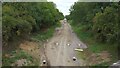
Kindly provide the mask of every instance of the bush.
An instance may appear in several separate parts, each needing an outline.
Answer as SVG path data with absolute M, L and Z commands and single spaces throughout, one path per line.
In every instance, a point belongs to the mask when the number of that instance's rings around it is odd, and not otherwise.
M 10 2 L 9 3 L 5 2 L 2 6 L 3 11 L 2 15 L 3 15 L 2 21 L 3 19 L 3 26 L 2 24 L 3 28 L 2 27 L 3 31 L 3 45 L 7 45 L 10 40 L 11 42 L 17 39 L 17 38 L 20 39 L 25 38 L 31 34 L 35 33 L 39 31 L 42 31 L 42 29 L 47 29 L 51 27 L 56 26 L 58 21 L 61 19 L 65 18 L 64 17 L 62 13 L 57 10 L 54 4 L 55 3 L 50 2 L 38 3 L 23 3 L 18 2 L 14 3 Z
M 111 42 L 115 42 L 117 39 L 117 33 L 118 27 L 117 23 L 118 25 L 117 19 L 116 12 L 115 14 L 115 9 L 111 7 L 107 7 L 104 12 L 105 13 L 97 13 L 95 17 L 94 18 L 93 31 L 97 40 L 98 38 L 100 41 Z

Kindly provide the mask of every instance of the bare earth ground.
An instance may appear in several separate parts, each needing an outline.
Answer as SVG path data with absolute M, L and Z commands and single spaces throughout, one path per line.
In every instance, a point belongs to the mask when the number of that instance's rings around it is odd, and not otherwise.
M 39 66 L 43 66 L 41 64 L 43 63 L 41 63 L 43 59 L 47 59 L 45 57 L 44 51 L 43 47 L 44 48 L 43 46 L 44 45 L 38 42 L 28 41 L 23 42 L 25 43 L 20 44 L 19 48 L 20 48 L 26 52 L 27 53 L 31 55 Z
M 84 60 L 80 59 L 78 59 L 75 61 L 74 62 L 72 58 L 75 57 L 77 57 L 74 49 L 77 48 L 87 48 L 87 46 L 80 41 L 72 30 L 71 27 L 67 22 L 61 21 L 62 25 L 61 29 L 60 27 L 59 29 L 53 37 L 54 38 L 51 38 L 48 42 L 47 44 L 46 42 L 45 49 L 45 53 L 48 60 L 46 61 L 49 61 L 50 66 L 84 66 L 86 65 Z M 83 44 L 80 46 L 78 46 L 78 44 Z

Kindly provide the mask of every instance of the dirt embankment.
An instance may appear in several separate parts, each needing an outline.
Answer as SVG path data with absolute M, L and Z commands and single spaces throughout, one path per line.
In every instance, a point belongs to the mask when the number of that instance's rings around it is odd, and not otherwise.
M 30 41 L 25 41 L 21 43 L 18 48 L 14 51 L 16 53 L 12 53 L 8 54 L 10 53 L 5 53 L 5 55 L 2 55 L 6 58 L 10 58 L 15 59 L 15 62 L 11 63 L 11 66 L 37 66 L 35 65 L 40 66 L 44 66 L 46 65 L 42 65 L 42 60 L 44 60 L 45 59 L 44 46 L 42 42 Z M 25 58 L 22 58 L 23 56 L 27 56 L 28 53 L 29 57 Z M 31 60 L 27 60 L 30 59 L 30 58 L 32 57 L 32 59 Z M 19 59 L 14 58 L 16 57 Z M 20 56 L 21 54 L 21 57 Z
M 20 44 L 20 47 L 19 48 L 23 50 L 27 53 L 30 54 L 34 59 L 35 57 L 35 59 L 37 62 L 39 66 L 45 66 L 47 65 L 43 65 L 42 61 L 46 59 L 45 53 L 44 50 L 45 47 L 44 46 L 46 45 L 41 42 L 37 42 L 27 41 L 23 42 L 25 43 Z

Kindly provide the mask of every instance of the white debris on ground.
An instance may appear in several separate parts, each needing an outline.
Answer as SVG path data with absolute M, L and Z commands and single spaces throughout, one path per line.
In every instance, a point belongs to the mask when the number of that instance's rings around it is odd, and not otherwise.
M 109 68 L 120 68 L 120 60 L 117 62 L 112 64 Z
M 77 58 L 75 57 L 73 57 L 73 61 L 76 61 Z
M 81 46 L 83 44 L 78 44 L 78 46 Z
M 46 60 L 43 60 L 43 64 L 46 64 Z
M 57 42 L 56 45 L 59 45 Z
M 83 49 L 75 49 L 75 51 L 81 51 L 82 53 Z
M 118 63 L 113 63 L 113 65 L 116 65 Z
M 70 44 L 66 44 L 69 46 L 70 46 Z
M 113 62 L 113 66 L 120 66 L 120 59 L 118 62 L 114 63 Z

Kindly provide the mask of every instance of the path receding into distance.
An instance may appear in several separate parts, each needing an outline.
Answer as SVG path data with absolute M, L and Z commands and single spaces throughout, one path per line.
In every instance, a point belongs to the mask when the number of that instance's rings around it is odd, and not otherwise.
M 75 50 L 75 48 L 87 48 L 87 46 L 78 39 L 76 35 L 71 28 L 70 24 L 66 22 L 63 20 L 61 22 L 62 26 L 60 27 L 58 31 L 56 31 L 56 32 L 52 38 L 45 44 L 45 54 L 46 52 L 47 61 L 49 61 L 50 66 L 85 66 L 85 64 L 84 60 L 80 59 L 80 58 L 75 61 L 73 61 L 73 57 L 77 57 Z M 81 46 L 77 45 L 79 44 L 83 44 Z

